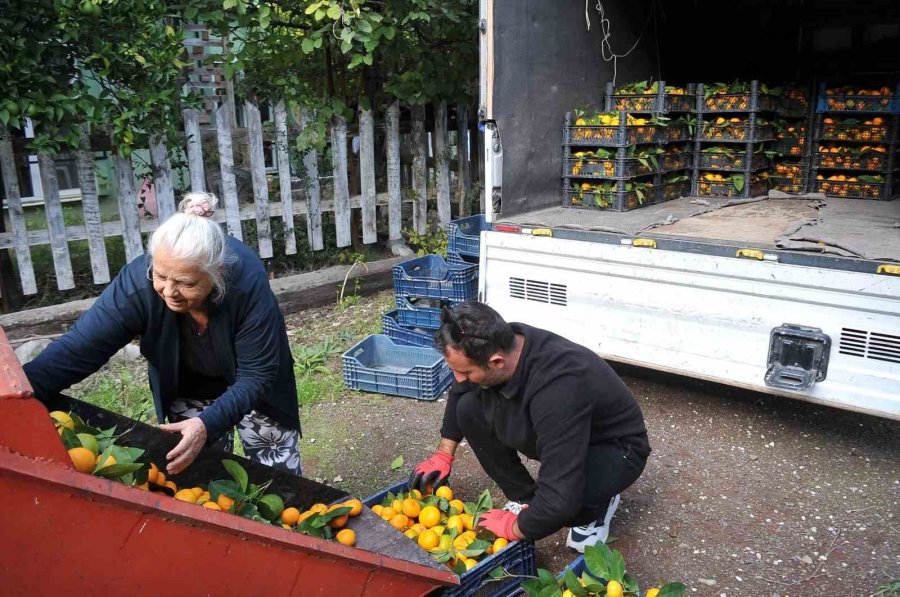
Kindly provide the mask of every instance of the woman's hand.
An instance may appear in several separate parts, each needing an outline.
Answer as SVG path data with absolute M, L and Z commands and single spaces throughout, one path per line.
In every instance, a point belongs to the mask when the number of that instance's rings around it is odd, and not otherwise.
M 207 438 L 207 432 L 203 421 L 198 417 L 194 417 L 176 423 L 159 425 L 160 430 L 174 433 L 179 431 L 182 435 L 182 439 L 166 456 L 168 462 L 166 469 L 168 474 L 178 474 L 191 464 L 204 446 Z

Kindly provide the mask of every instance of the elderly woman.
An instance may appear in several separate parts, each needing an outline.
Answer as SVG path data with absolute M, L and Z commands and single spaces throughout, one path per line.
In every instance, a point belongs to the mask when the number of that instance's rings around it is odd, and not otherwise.
M 167 455 L 169 473 L 176 474 L 191 464 L 204 445 L 214 444 L 230 451 L 236 424 L 247 456 L 261 463 L 302 474 L 298 444 L 300 428 L 292 359 L 283 319 L 260 258 L 247 246 L 224 234 L 220 226 L 209 218 L 217 205 L 215 196 L 204 193 L 190 193 L 182 200 L 177 213 L 160 225 L 150 238 L 148 253 L 125 266 L 91 307 L 69 330 L 24 368 L 38 398 L 51 397 L 98 370 L 110 357 L 133 339 L 140 336 L 140 350 L 148 362 L 150 384 L 159 421 L 170 420 L 159 428 L 183 436 L 175 448 Z

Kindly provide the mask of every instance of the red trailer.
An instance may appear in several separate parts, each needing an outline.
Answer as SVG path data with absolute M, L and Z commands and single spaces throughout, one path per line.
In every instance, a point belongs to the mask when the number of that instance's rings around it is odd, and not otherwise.
M 161 462 L 176 438 L 152 427 L 67 398 L 49 408 L 33 397 L 30 385 L 4 333 L 0 327 L 0 493 L 4 498 L 0 513 L 0 532 L 4 545 L 0 566 L 0 584 L 5 595 L 43 595 L 82 592 L 109 594 L 126 591 L 133 595 L 422 595 L 440 587 L 459 584 L 459 578 L 365 507 L 348 525 L 356 531 L 357 545 L 352 548 L 227 513 L 210 510 L 75 470 L 48 414 L 57 407 L 77 412 L 90 424 L 127 423 L 126 443 L 146 450 L 152 461 Z M 347 499 L 346 492 L 229 455 L 243 465 L 255 482 L 272 479 L 272 490 L 302 509 L 320 501 L 330 503 Z M 191 486 L 226 454 L 207 448 L 188 470 L 171 478 L 180 486 Z

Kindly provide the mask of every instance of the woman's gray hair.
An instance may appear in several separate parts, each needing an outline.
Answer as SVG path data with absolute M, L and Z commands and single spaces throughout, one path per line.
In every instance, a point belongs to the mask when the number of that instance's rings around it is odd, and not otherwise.
M 173 257 L 186 260 L 200 267 L 203 272 L 208 275 L 213 286 L 211 298 L 216 303 L 221 302 L 227 290 L 227 267 L 234 259 L 227 249 L 225 242 L 225 235 L 220 226 L 210 218 L 213 214 L 218 201 L 214 194 L 192 192 L 185 194 L 179 205 L 179 212 L 173 215 L 158 227 L 150 237 L 148 250 L 151 260 L 151 269 L 153 256 L 158 249 L 163 248 Z

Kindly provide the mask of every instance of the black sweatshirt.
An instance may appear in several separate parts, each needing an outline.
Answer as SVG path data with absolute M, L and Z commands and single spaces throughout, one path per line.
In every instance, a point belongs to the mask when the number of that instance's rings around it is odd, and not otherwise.
M 480 388 L 471 382 L 455 383 L 451 388 L 441 430 L 442 437 L 458 442 L 464 437 L 456 419 L 457 400 L 461 394 L 477 389 L 488 419 L 493 422 L 494 431 L 502 442 L 530 458 L 542 462 L 536 494 L 518 519 L 519 527 L 526 538 L 534 540 L 547 536 L 562 528 L 581 507 L 583 499 L 585 462 L 588 446 L 606 443 L 621 443 L 645 458 L 651 451 L 641 410 L 624 383 L 605 361 L 590 350 L 553 333 L 522 324 L 512 323 L 515 333 L 524 336 L 524 344 L 515 372 L 506 384 L 490 388 Z

